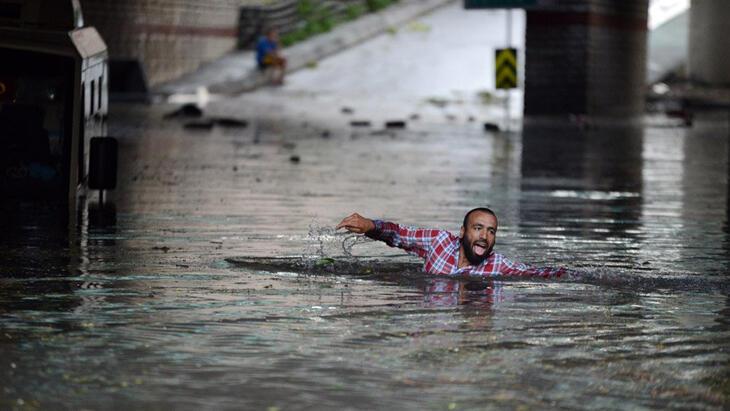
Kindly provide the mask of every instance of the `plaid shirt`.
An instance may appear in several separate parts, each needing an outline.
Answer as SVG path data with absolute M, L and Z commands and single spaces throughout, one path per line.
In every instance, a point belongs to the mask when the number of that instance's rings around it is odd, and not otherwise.
M 392 247 L 397 247 L 425 259 L 424 271 L 431 274 L 442 274 L 451 275 L 464 274 L 486 276 L 506 275 L 513 276 L 527 276 L 558 277 L 565 273 L 565 268 L 538 268 L 511 261 L 502 255 L 492 251 L 487 259 L 477 266 L 469 265 L 458 269 L 460 245 L 460 238 L 447 231 L 431 229 L 420 229 L 403 226 L 390 222 L 374 220 L 376 228 L 365 234 L 370 238 L 382 241 Z

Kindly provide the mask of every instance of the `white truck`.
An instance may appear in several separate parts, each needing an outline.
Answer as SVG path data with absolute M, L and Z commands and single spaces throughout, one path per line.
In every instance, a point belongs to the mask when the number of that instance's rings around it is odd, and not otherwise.
M 106 45 L 94 27 L 84 27 L 79 0 L 0 0 L 0 201 L 36 199 L 66 202 L 74 209 L 80 196 L 85 195 L 88 189 L 113 189 L 116 184 L 116 140 L 107 137 L 108 87 L 108 55 Z

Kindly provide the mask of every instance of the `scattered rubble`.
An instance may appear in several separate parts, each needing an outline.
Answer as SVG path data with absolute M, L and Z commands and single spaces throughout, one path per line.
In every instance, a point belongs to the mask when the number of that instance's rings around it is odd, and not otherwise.
M 406 121 L 400 120 L 391 120 L 385 122 L 385 128 L 388 129 L 405 129 L 406 127 Z
M 189 122 L 184 124 L 184 128 L 186 129 L 201 130 L 210 130 L 214 127 L 214 122 L 210 120 L 202 120 L 204 121 Z
M 248 121 L 233 118 L 221 117 L 210 118 L 216 125 L 223 127 L 237 127 L 244 128 L 248 126 Z
M 165 119 L 178 118 L 198 118 L 203 116 L 203 110 L 198 107 L 194 104 L 185 104 L 180 107 L 172 112 L 168 113 L 164 116 Z
M 498 132 L 500 131 L 500 127 L 497 124 L 489 122 L 487 122 L 483 124 L 484 131 L 489 132 Z

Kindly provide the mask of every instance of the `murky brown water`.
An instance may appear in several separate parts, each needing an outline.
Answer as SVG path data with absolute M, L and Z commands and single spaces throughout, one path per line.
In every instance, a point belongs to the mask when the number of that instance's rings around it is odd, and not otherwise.
M 330 125 L 260 121 L 244 129 L 183 130 L 181 122 L 159 122 L 159 113 L 132 109 L 116 114 L 112 129 L 121 139 L 120 187 L 111 197 L 116 209 L 82 212 L 82 227 L 69 236 L 52 213 L 5 221 L 0 302 L 0 408 L 39 409 L 530 409 L 727 408 L 730 403 L 730 314 L 728 202 L 728 140 L 725 122 L 699 122 L 691 129 L 656 126 L 643 129 L 572 132 L 527 126 L 522 134 L 485 135 L 475 123 L 410 124 L 408 130 L 387 134 Z M 559 281 L 497 279 L 481 282 L 430 277 L 417 272 L 410 259 L 383 245 L 331 231 L 340 218 L 353 211 L 409 224 L 458 230 L 464 211 L 481 204 L 493 207 L 501 217 L 497 249 L 518 260 L 543 265 L 564 265 L 581 273 Z M 334 257 L 336 270 L 319 267 L 308 270 L 285 257 Z M 242 256 L 254 257 L 260 266 L 234 264 Z

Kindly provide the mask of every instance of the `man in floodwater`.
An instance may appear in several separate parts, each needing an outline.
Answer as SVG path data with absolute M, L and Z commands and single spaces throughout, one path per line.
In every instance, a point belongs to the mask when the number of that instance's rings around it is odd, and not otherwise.
M 337 225 L 337 229 L 343 228 L 353 233 L 364 234 L 370 238 L 384 242 L 392 247 L 397 247 L 425 259 L 424 271 L 431 274 L 492 276 L 505 275 L 559 277 L 566 271 L 562 268 L 538 268 L 514 262 L 493 251 L 498 225 L 496 214 L 491 209 L 480 207 L 471 210 L 465 215 L 459 237 L 447 231 L 432 229 L 422 229 L 407 227 L 395 223 L 379 220 L 372 220 L 355 213 L 345 218 Z

